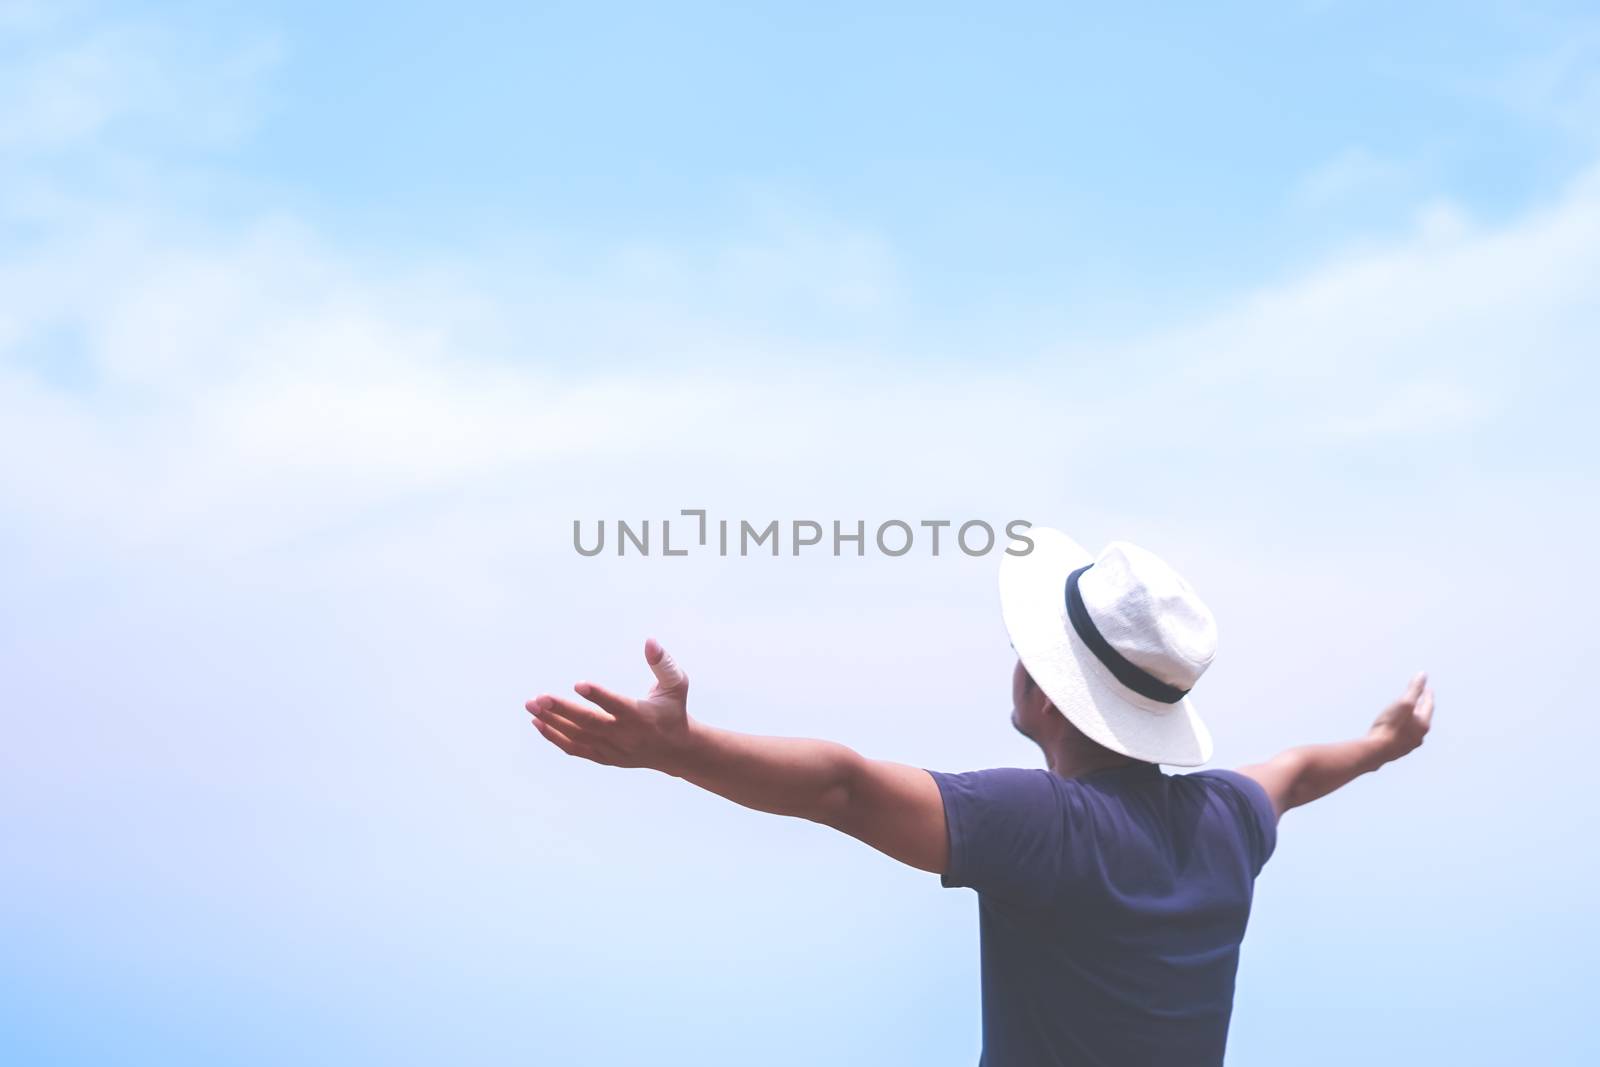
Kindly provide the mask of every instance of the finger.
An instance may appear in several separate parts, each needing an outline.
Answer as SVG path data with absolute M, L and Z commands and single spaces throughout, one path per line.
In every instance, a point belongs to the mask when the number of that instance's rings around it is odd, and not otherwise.
M 540 733 L 568 755 L 586 759 L 598 763 L 610 765 L 616 762 L 615 756 L 608 750 L 576 740 L 558 728 L 536 716 L 532 721 Z
M 1403 698 L 1403 702 L 1414 704 L 1420 697 L 1424 689 L 1427 677 L 1426 672 L 1420 672 L 1410 681 Z
M 1416 711 L 1417 718 L 1425 731 L 1430 728 L 1434 709 L 1434 694 L 1431 687 L 1424 691 Z
M 670 690 L 686 685 L 687 679 L 684 673 L 674 660 L 654 638 L 649 638 L 645 645 L 645 658 L 661 688 Z
M 595 739 L 594 732 L 566 718 L 557 710 L 538 709 L 534 713 L 535 718 L 551 726 L 580 744 L 593 744 Z
M 603 730 L 614 725 L 616 721 L 614 717 L 593 707 L 570 700 L 546 694 L 528 703 L 529 710 L 542 717 L 558 716 L 582 732 Z
M 532 720 L 534 725 L 545 738 L 564 752 L 572 755 L 576 744 L 572 738 L 553 725 L 536 717 Z
M 534 717 L 555 727 L 560 731 L 577 741 L 595 728 L 588 721 L 589 716 L 601 715 L 599 711 L 570 701 L 560 702 L 555 698 L 545 695 L 528 703 L 527 707 Z
M 580 682 L 573 688 L 582 696 L 598 705 L 617 718 L 626 718 L 635 712 L 635 702 L 629 698 L 623 697 L 603 687 L 587 682 Z

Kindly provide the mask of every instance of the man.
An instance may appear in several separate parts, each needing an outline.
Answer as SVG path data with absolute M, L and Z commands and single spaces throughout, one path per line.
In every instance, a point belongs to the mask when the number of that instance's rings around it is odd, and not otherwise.
M 743 735 L 704 725 L 686 714 L 687 677 L 654 640 L 644 648 L 657 685 L 640 700 L 586 682 L 574 687 L 592 705 L 544 694 L 527 704 L 540 733 L 567 753 L 609 765 L 656 768 L 757 810 L 804 818 L 839 829 L 902 862 L 941 875 L 942 885 L 974 888 L 979 893 L 984 1063 L 990 1067 L 1062 1065 L 1209 1065 L 1222 1063 L 1238 959 L 1256 876 L 1274 849 L 1279 816 L 1417 748 L 1430 726 L 1434 696 L 1420 673 L 1362 738 L 1287 750 L 1264 764 L 1170 776 L 1159 765 L 1195 766 L 1210 760 L 1212 740 L 1187 695 L 1216 654 L 1214 617 L 1187 583 L 1159 558 L 1133 545 L 1114 541 L 1095 558 L 1059 531 L 1035 528 L 1031 552 L 1004 558 L 1000 578 L 1003 617 L 1018 659 L 1012 678 L 1013 726 L 1040 746 L 1048 769 L 998 769 L 952 774 L 868 759 L 834 742 Z

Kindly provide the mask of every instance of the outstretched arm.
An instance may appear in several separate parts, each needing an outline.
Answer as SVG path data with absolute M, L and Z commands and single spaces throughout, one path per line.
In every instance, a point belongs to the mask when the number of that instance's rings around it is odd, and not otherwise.
M 1258 781 L 1271 798 L 1278 814 L 1325 796 L 1358 777 L 1401 757 L 1420 746 L 1430 727 L 1434 704 L 1433 692 L 1426 684 L 1426 674 L 1420 673 L 1414 677 L 1403 695 L 1380 715 L 1365 736 L 1350 741 L 1290 748 L 1264 763 L 1239 768 L 1240 772 Z
M 541 734 L 566 753 L 606 765 L 651 768 L 675 776 L 754 810 L 802 818 L 836 828 L 909 865 L 942 874 L 949 860 L 942 798 L 930 774 L 918 768 L 866 758 L 843 745 L 827 741 L 747 735 L 711 727 L 690 718 L 686 709 L 688 678 L 653 638 L 645 644 L 645 658 L 656 678 L 655 687 L 643 699 L 626 698 L 591 683 L 579 683 L 574 690 L 591 704 L 545 694 L 526 703 Z

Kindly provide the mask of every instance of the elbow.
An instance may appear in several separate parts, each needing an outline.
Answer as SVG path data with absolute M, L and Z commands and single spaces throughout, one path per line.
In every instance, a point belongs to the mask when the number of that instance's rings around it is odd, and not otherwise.
M 1278 776 L 1279 787 L 1275 792 L 1280 815 L 1314 800 L 1317 796 L 1310 781 L 1308 761 L 1302 751 L 1291 750 L 1281 754 L 1273 760 Z
M 865 779 L 865 760 L 857 753 L 841 744 L 833 755 L 827 776 L 815 798 L 813 811 L 805 815 L 810 820 L 848 833 L 855 812 L 858 808 L 861 786 Z

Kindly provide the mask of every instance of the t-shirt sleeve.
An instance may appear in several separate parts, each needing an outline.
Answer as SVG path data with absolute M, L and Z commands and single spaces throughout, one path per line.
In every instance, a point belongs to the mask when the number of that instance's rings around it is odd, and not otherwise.
M 1228 795 L 1245 826 L 1246 836 L 1250 843 L 1256 874 L 1260 871 L 1275 850 L 1278 816 L 1270 797 L 1262 785 L 1247 775 L 1232 770 L 1216 769 L 1200 772 L 1199 775 L 1220 782 Z
M 1066 810 L 1059 777 L 1044 769 L 1000 768 L 959 773 L 929 771 L 937 784 L 943 800 L 949 844 L 949 862 L 940 882 L 946 887 L 964 887 L 1019 903 L 1036 903 L 1050 896 L 1059 880 L 1066 829 Z

